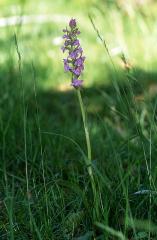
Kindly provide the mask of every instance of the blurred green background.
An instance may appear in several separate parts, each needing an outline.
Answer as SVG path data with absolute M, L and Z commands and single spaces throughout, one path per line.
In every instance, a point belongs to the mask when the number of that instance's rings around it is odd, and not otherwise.
M 71 17 L 76 17 L 82 33 L 81 38 L 82 45 L 86 56 L 86 67 L 84 75 L 85 82 L 85 86 L 90 86 L 94 84 L 106 84 L 111 81 L 111 76 L 108 76 L 113 69 L 109 58 L 102 43 L 97 36 L 89 19 L 88 14 L 92 16 L 94 22 L 99 31 L 101 36 L 105 41 L 109 50 L 110 54 L 118 69 L 123 71 L 123 64 L 120 57 L 123 52 L 129 60 L 133 67 L 140 69 L 147 72 L 151 72 L 155 71 L 157 51 L 155 44 L 157 32 L 156 27 L 156 15 L 157 3 L 154 1 L 139 0 L 133 1 L 101 1 L 90 1 L 84 0 L 76 1 L 72 0 L 42 1 L 8 1 L 1 0 L 0 4 L 1 10 L 1 24 L 1 34 L 0 38 L 1 44 L 1 75 L 3 75 L 3 71 L 7 66 L 6 62 L 10 61 L 9 66 L 11 62 L 10 56 L 15 63 L 14 67 L 16 68 L 17 58 L 14 41 L 14 34 L 17 34 L 18 42 L 23 64 L 24 77 L 25 81 L 29 83 L 31 78 L 31 74 L 29 70 L 30 62 L 35 64 L 38 74 L 38 84 L 43 88 L 48 88 L 69 89 L 69 81 L 68 76 L 64 74 L 62 67 L 62 61 L 63 55 L 60 50 L 62 43 L 62 29 L 67 25 L 68 21 Z M 9 26 L 4 26 L 10 16 L 23 16 L 23 19 L 19 25 L 20 20 L 11 18 Z M 13 24 L 16 20 L 16 25 Z
M 156 44 L 157 34 L 157 1 L 149 0 L 37 0 L 16 0 L 0 0 L 0 148 L 0 214 L 0 239 L 45 239 L 103 239 L 114 239 L 95 228 L 92 216 L 92 200 L 87 173 L 81 153 L 86 152 L 86 148 L 80 112 L 74 89 L 70 85 L 70 76 L 64 73 L 62 60 L 65 56 L 60 49 L 63 43 L 62 30 L 68 23 L 71 18 L 76 18 L 81 32 L 81 42 L 86 58 L 85 63 L 83 97 L 87 109 L 92 147 L 92 158 L 100 196 L 98 200 L 101 210 L 99 222 L 123 232 L 130 239 L 138 239 L 135 233 L 135 229 L 127 223 L 127 217 L 131 216 L 136 219 L 146 220 L 151 216 L 151 220 L 157 225 L 156 209 L 157 205 L 156 197 L 152 198 L 151 207 L 152 215 L 149 214 L 150 206 L 149 195 L 136 196 L 132 194 L 140 189 L 154 189 L 157 179 L 156 157 L 157 151 L 156 103 L 157 85 L 157 48 Z M 148 239 L 148 228 L 143 227 L 145 238 L 140 239 Z M 151 183 L 148 168 L 151 167 L 153 184 Z

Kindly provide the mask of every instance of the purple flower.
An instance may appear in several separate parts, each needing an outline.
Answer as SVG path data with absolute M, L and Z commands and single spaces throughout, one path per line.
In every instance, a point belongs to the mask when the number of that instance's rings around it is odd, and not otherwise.
M 66 45 L 64 46 L 66 46 L 70 45 L 70 41 L 68 41 L 66 40 L 64 44 Z
M 75 62 L 75 66 L 79 66 L 83 65 L 85 58 L 86 57 L 81 57 L 77 58 Z
M 63 62 L 66 64 L 68 64 L 68 60 L 67 59 L 63 59 Z
M 63 38 L 68 38 L 69 36 L 65 34 L 64 36 L 63 34 Z
M 80 46 L 80 44 L 79 40 L 75 40 L 73 44 L 73 46 Z
M 78 88 L 82 86 L 83 82 L 83 80 L 73 79 L 71 84 L 73 87 Z
M 73 59 L 78 59 L 76 58 L 80 55 L 78 54 L 82 54 L 83 51 L 82 48 L 80 48 L 76 49 L 78 48 L 74 49 L 71 53 L 70 51 L 69 57 Z
M 65 64 L 64 65 L 64 69 L 66 72 L 70 70 L 70 69 L 69 65 Z
M 63 59 L 64 63 L 64 69 L 65 71 L 69 71 L 71 69 L 68 63 L 68 60 L 67 59 Z
M 76 20 L 75 19 L 71 19 L 69 23 L 69 25 L 71 28 L 75 28 L 76 26 Z
M 63 46 L 62 45 L 61 49 L 64 54 L 65 51 L 67 49 Z
M 69 23 L 69 25 L 70 29 L 63 29 L 63 31 L 65 34 L 63 35 L 64 43 L 63 47 L 61 48 L 63 52 L 63 54 L 66 50 L 68 53 L 68 55 L 66 59 L 63 59 L 64 63 L 64 69 L 66 72 L 70 72 L 72 75 L 72 81 L 71 85 L 76 88 L 78 88 L 82 86 L 83 80 L 79 80 L 79 78 L 82 73 L 84 69 L 84 64 L 85 58 L 83 55 L 83 49 L 81 48 L 79 40 L 77 39 L 77 35 L 81 33 L 80 32 L 77 27 L 76 20 L 72 18 Z
M 70 58 L 75 59 L 78 57 L 78 52 L 74 50 L 75 51 L 72 51 L 69 55 Z
M 79 67 L 75 69 L 74 68 L 73 72 L 75 75 L 80 76 L 82 71 L 82 69 L 83 68 Z
M 79 53 L 82 53 L 83 51 L 81 47 L 77 49 L 78 54 Z

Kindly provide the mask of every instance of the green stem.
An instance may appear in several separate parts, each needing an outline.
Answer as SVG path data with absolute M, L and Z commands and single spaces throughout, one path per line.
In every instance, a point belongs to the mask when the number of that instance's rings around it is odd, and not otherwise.
M 88 126 L 87 122 L 86 115 L 83 102 L 81 94 L 80 89 L 77 89 L 77 94 L 80 106 L 82 117 L 84 128 L 86 140 L 87 150 L 87 155 L 86 164 L 88 171 L 88 175 L 89 173 L 92 189 L 94 198 L 94 202 L 96 205 L 96 199 L 97 195 L 95 183 L 92 169 L 92 163 L 91 150 L 91 146 L 89 133 Z M 98 207 L 96 207 L 96 216 L 98 216 Z
M 77 92 L 80 105 L 81 111 L 83 122 L 85 134 L 87 147 L 88 159 L 88 160 L 91 164 L 91 147 L 89 134 L 88 127 L 86 119 L 86 116 L 83 102 L 80 90 L 78 89 L 77 88 Z

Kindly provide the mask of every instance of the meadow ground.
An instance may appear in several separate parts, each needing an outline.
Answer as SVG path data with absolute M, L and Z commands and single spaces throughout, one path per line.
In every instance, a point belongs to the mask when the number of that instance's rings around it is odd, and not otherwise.
M 156 189 L 157 173 L 157 128 L 156 124 L 157 84 L 157 50 L 156 43 L 157 35 L 156 20 L 157 2 L 149 0 L 146 5 L 139 1 L 91 1 L 85 0 L 31 1 L 1 0 L 0 5 L 0 103 L 0 239 L 31 240 L 64 240 L 68 239 L 83 240 L 95 239 L 99 240 L 132 239 L 157 239 L 157 193 Z M 94 203 L 89 177 L 84 162 L 84 154 L 86 154 L 86 144 L 81 116 L 75 90 L 70 87 L 69 75 L 64 73 L 62 60 L 64 56 L 60 50 L 62 43 L 62 30 L 67 24 L 71 17 L 76 17 L 81 33 L 81 41 L 86 57 L 84 78 L 83 99 L 87 110 L 92 150 L 92 164 L 97 190 L 97 197 Z M 20 21 L 12 16 L 22 16 L 24 21 Z M 96 217 L 93 213 L 97 206 L 98 212 Z M 18 21 L 14 26 L 13 21 Z M 9 17 L 10 22 L 7 26 Z

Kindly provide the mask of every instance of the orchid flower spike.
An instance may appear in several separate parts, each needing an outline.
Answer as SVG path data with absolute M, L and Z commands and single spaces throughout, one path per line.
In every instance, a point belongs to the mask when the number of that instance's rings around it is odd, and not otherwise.
M 64 64 L 64 68 L 65 72 L 70 72 L 72 75 L 72 80 L 71 85 L 75 88 L 79 88 L 82 86 L 83 82 L 84 81 L 79 79 L 84 69 L 84 66 L 85 56 L 83 56 L 83 51 L 80 45 L 80 42 L 77 37 L 80 33 L 80 32 L 77 26 L 76 20 L 72 18 L 69 22 L 69 28 L 63 29 L 64 34 L 63 37 L 64 40 L 64 44 L 61 49 L 62 49 L 63 53 L 66 51 L 68 52 L 68 55 L 66 59 L 63 59 Z

